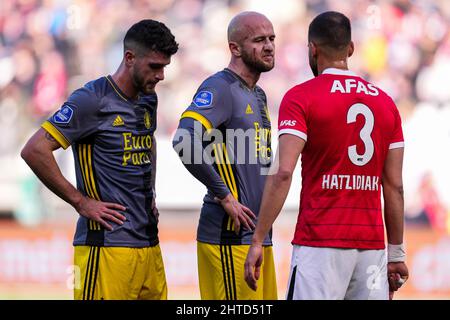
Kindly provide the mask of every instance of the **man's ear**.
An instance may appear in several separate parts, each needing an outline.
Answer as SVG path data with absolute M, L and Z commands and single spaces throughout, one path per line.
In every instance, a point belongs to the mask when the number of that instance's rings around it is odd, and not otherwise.
M 353 55 L 354 51 L 354 44 L 352 40 L 349 45 L 348 56 L 349 57 L 351 57 Z
M 229 48 L 232 55 L 237 57 L 241 57 L 241 49 L 238 43 L 234 42 L 229 42 Z
M 126 66 L 128 67 L 132 67 L 134 65 L 136 56 L 135 57 L 135 53 L 132 51 L 127 49 L 124 54 L 124 61 Z

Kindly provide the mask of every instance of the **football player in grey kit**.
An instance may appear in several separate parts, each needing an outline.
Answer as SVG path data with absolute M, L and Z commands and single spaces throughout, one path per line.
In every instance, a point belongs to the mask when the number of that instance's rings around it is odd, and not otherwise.
M 264 242 L 265 248 L 265 258 L 257 292 L 250 290 L 244 280 L 244 262 L 250 244 L 256 219 L 254 212 L 258 212 L 265 181 L 265 173 L 271 163 L 271 151 L 270 147 L 271 127 L 266 96 L 263 90 L 256 85 L 261 73 L 271 70 L 274 65 L 275 36 L 272 24 L 264 15 L 254 12 L 243 12 L 232 19 L 228 28 L 228 41 L 232 59 L 228 67 L 206 79 L 200 86 L 195 95 L 191 104 L 181 116 L 179 127 L 172 143 L 189 172 L 207 187 L 197 232 L 197 240 L 198 270 L 201 299 L 277 299 L 276 279 L 273 260 L 271 234 L 267 236 Z
M 29 141 L 22 151 L 22 157 L 48 188 L 75 208 L 79 215 L 74 241 L 74 264 L 80 272 L 80 286 L 75 285 L 74 296 L 76 300 L 105 299 L 167 299 L 167 288 L 164 269 L 158 238 L 158 214 L 155 204 L 156 145 L 154 139 L 156 123 L 157 97 L 155 91 L 156 84 L 164 78 L 164 69 L 170 62 L 171 56 L 177 52 L 178 45 L 170 31 L 164 24 L 153 20 L 142 20 L 129 29 L 124 40 L 124 58 L 118 70 L 111 76 L 102 77 L 87 84 L 73 92 L 58 112 L 48 119 Z M 52 152 L 61 147 L 67 149 L 70 145 L 74 154 L 77 188 L 64 178 L 60 171 Z

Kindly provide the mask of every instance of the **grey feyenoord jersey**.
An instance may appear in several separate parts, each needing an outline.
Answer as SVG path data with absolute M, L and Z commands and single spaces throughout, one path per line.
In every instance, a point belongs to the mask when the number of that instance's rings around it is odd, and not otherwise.
M 180 122 L 180 127 L 189 126 L 189 121 L 195 120 L 201 122 L 205 130 L 205 136 L 214 136 L 213 143 L 203 141 L 204 150 L 211 149 L 214 160 L 213 168 L 220 176 L 222 181 L 238 201 L 249 208 L 257 215 L 259 211 L 266 177 L 271 160 L 271 125 L 267 105 L 266 96 L 263 90 L 257 86 L 253 89 L 249 89 L 241 78 L 229 69 L 224 69 L 205 80 L 198 89 L 191 104 L 182 115 Z M 197 234 L 197 241 L 215 244 L 250 244 L 253 232 L 245 229 L 241 226 L 239 235 L 235 234 L 232 220 L 214 199 L 215 195 L 211 187 L 207 185 L 208 189 L 201 212 Z M 201 170 L 202 164 L 190 166 L 189 170 L 194 174 L 196 170 Z M 265 246 L 271 244 L 271 231 L 264 241 Z M 207 132 L 220 132 L 223 142 L 216 138 L 216 134 Z
M 64 149 L 72 146 L 75 163 L 77 187 L 80 192 L 89 197 L 106 202 L 119 203 L 126 207 L 126 211 L 116 210 L 127 217 L 123 225 L 118 225 L 111 221 L 107 222 L 114 227 L 112 231 L 107 231 L 97 223 L 80 216 L 77 225 L 74 241 L 74 245 L 117 246 L 128 247 L 143 247 L 156 245 L 158 241 L 157 220 L 151 212 L 151 206 L 153 194 L 151 179 L 152 175 L 151 150 L 156 123 L 157 95 L 141 96 L 138 101 L 131 101 L 115 84 L 109 75 L 88 83 L 83 87 L 73 92 L 69 98 L 55 114 L 42 124 L 42 127 L 58 141 Z

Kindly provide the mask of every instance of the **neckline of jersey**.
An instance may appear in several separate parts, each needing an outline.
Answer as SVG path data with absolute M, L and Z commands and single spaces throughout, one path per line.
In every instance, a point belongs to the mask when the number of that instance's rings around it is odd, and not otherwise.
M 118 96 L 125 101 L 130 103 L 133 104 L 133 99 L 132 99 L 123 92 L 115 82 L 110 74 L 106 78 Z M 139 94 L 136 100 L 136 101 L 139 100 Z
M 359 75 L 357 75 L 353 72 L 349 70 L 340 69 L 336 68 L 325 68 L 327 69 L 323 70 L 322 74 L 342 75 L 348 76 L 352 76 L 356 77 Z
M 252 89 L 248 87 L 248 86 L 244 79 L 236 73 L 230 69 L 228 68 L 224 68 L 224 71 L 226 71 L 230 73 L 233 76 L 238 79 L 241 83 L 247 90 L 252 92 L 255 91 L 256 86 L 255 84 L 255 88 Z

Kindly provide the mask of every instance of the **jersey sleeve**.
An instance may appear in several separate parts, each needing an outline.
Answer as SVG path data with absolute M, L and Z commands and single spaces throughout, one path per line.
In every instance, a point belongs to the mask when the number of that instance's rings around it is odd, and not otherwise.
M 202 123 L 203 126 L 207 129 L 218 128 L 221 124 L 226 123 L 230 120 L 232 112 L 232 101 L 229 83 L 223 79 L 217 78 L 209 78 L 201 85 L 194 96 L 190 105 L 182 115 L 180 119 L 187 118 L 192 118 Z
M 401 118 L 398 110 L 394 103 L 395 102 L 392 102 L 394 111 L 394 118 L 395 116 L 394 123 L 394 127 L 390 141 L 389 148 L 390 149 L 403 148 L 404 146 L 404 141 Z
M 74 142 L 90 135 L 98 130 L 98 120 L 99 100 L 93 91 L 86 88 L 80 88 L 73 92 L 66 102 L 62 105 L 60 109 L 41 125 L 53 138 L 57 140 L 62 147 L 66 149 Z
M 306 141 L 307 139 L 308 131 L 306 117 L 306 105 L 305 98 L 299 90 L 292 89 L 286 93 L 282 100 L 279 111 L 279 115 L 278 136 L 285 134 L 289 134 L 297 136 L 302 139 Z
M 210 192 L 221 199 L 228 195 L 230 191 L 213 166 L 214 161 L 209 153 L 204 151 L 204 144 L 202 140 L 204 129 L 200 126 L 196 128 L 194 119 L 187 117 L 180 120 L 178 129 L 173 139 L 173 148 L 177 153 L 186 169 L 198 180 L 206 186 Z M 196 155 L 200 155 L 201 161 L 196 160 Z

